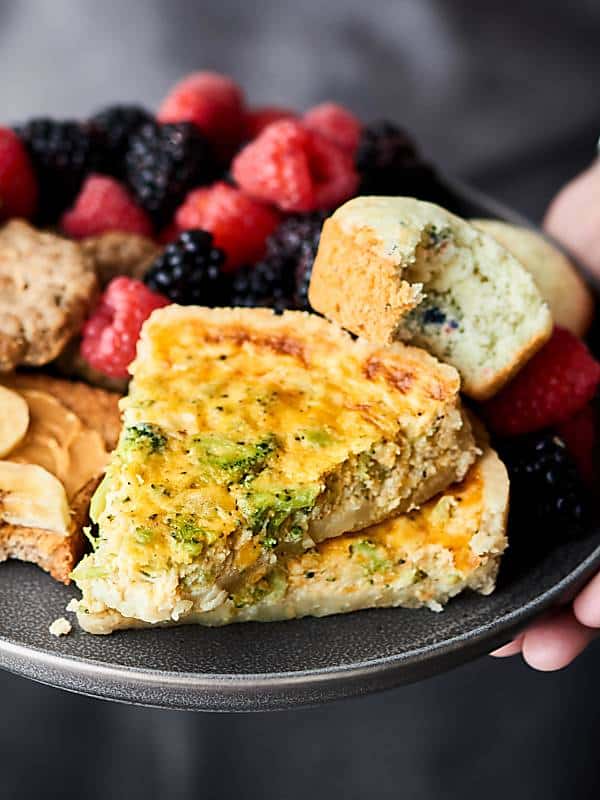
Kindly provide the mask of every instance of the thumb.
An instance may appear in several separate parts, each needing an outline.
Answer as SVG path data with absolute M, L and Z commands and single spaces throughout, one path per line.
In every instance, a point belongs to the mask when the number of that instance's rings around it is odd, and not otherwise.
M 591 166 L 566 185 L 558 194 L 548 208 L 543 224 L 546 231 L 575 256 L 586 266 L 600 277 L 600 159 L 597 159 Z

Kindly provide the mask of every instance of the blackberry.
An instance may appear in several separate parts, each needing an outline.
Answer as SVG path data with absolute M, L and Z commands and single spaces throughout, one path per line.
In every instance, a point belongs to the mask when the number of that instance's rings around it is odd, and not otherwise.
M 408 134 L 392 122 L 382 121 L 367 126 L 363 129 L 356 155 L 356 167 L 361 179 L 359 194 L 366 195 L 403 195 L 414 196 L 425 199 L 436 199 L 439 188 L 434 169 L 421 157 L 415 144 Z
M 255 266 L 248 266 L 238 271 L 233 280 L 231 301 L 231 305 L 272 307 L 279 311 L 286 309 L 310 310 L 307 295 L 308 285 L 319 241 L 322 223 L 327 215 L 323 212 L 316 213 L 291 215 L 281 223 L 267 241 L 265 258 Z
M 288 307 L 304 310 L 310 310 L 307 294 L 311 273 L 319 242 L 322 224 L 327 215 L 327 212 L 314 212 L 307 214 L 296 214 L 289 217 L 281 223 L 267 241 L 264 263 L 269 265 L 271 274 L 279 273 L 283 293 L 288 297 Z
M 127 181 L 139 203 L 150 215 L 160 228 L 169 221 L 177 207 L 192 188 L 211 182 L 215 174 L 215 163 L 209 143 L 193 124 L 184 122 L 175 124 L 147 123 L 130 137 L 129 149 L 126 156 L 126 167 Z
M 294 219 L 284 222 L 284 226 L 288 225 L 287 230 L 287 239 L 291 247 L 296 240 L 301 239 L 298 250 L 299 253 L 295 269 L 295 278 L 294 305 L 296 309 L 308 311 L 312 310 L 308 300 L 308 289 L 312 273 L 313 266 L 320 240 L 322 226 L 327 214 L 323 212 L 315 212 L 315 213 Z
M 213 237 L 209 232 L 199 229 L 193 229 L 182 232 L 177 239 L 166 247 L 162 255 L 154 261 L 146 273 L 143 280 L 149 288 L 164 295 L 174 302 L 184 305 L 196 304 L 210 306 L 225 305 L 228 288 L 228 282 L 222 271 L 225 255 L 223 251 L 213 246 Z
M 153 115 L 142 107 L 131 105 L 114 105 L 102 109 L 91 117 L 90 122 L 100 131 L 104 134 L 106 147 L 103 172 L 121 179 L 125 177 L 125 160 L 131 137 L 145 124 L 153 121 Z
M 49 224 L 56 221 L 64 210 L 72 205 L 87 174 L 100 168 L 104 159 L 105 143 L 103 134 L 94 125 L 72 121 L 56 121 L 45 117 L 31 120 L 17 130 L 28 151 L 37 176 L 40 192 L 38 218 L 39 223 Z
M 230 292 L 227 303 L 233 306 L 252 307 L 269 307 L 280 313 L 286 309 L 294 308 L 293 298 L 294 284 L 294 273 L 285 270 L 283 262 L 265 260 L 255 265 L 245 266 L 239 269 L 233 274 Z
M 511 514 L 522 529 L 524 520 L 530 526 L 532 535 L 538 530 L 544 535 L 551 533 L 555 538 L 576 536 L 581 533 L 588 513 L 588 500 L 587 491 L 577 469 L 562 440 L 550 430 L 544 432 L 511 438 L 498 443 L 498 449 L 507 466 L 511 482 Z

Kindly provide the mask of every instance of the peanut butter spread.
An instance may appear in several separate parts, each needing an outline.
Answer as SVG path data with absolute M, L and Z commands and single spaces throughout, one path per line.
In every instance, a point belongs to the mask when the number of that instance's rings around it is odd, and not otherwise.
M 84 425 L 81 419 L 51 394 L 41 390 L 21 387 L 13 388 L 0 387 L 0 417 L 10 419 L 18 408 L 22 417 L 23 400 L 27 407 L 28 417 L 25 421 L 24 431 L 17 442 L 0 442 L 0 449 L 4 460 L 0 461 L 0 521 L 52 530 L 67 535 L 70 531 L 69 505 L 80 490 L 91 480 L 102 473 L 108 459 L 108 453 L 100 433 Z
M 37 464 L 42 466 L 57 477 L 63 485 L 69 500 L 91 479 L 102 472 L 109 457 L 99 432 L 85 427 L 78 417 L 53 396 L 42 391 L 30 389 L 17 390 L 27 402 L 30 414 L 30 424 L 24 439 L 10 455 L 10 461 Z

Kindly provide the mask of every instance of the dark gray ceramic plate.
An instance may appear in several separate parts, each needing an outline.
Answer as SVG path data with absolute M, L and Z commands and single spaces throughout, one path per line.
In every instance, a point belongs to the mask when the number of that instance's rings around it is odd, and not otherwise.
M 53 686 L 108 699 L 169 708 L 199 710 L 266 710 L 313 704 L 375 691 L 426 678 L 475 658 L 510 640 L 525 624 L 545 610 L 568 600 L 600 563 L 600 527 L 596 519 L 589 535 L 538 556 L 532 564 L 518 544 L 534 533 L 519 527 L 517 519 L 511 527 L 512 552 L 503 566 L 497 591 L 487 599 L 470 593 L 453 600 L 441 615 L 427 611 L 375 610 L 333 617 L 266 624 L 246 624 L 217 629 L 194 627 L 117 633 L 107 637 L 93 637 L 77 630 L 58 640 L 48 634 L 48 625 L 63 613 L 68 600 L 76 594 L 75 589 L 62 587 L 32 566 L 12 562 L 0 568 L 0 667 Z M 494 216 L 522 223 L 518 216 L 478 193 L 459 184 L 449 183 L 448 207 L 465 216 Z

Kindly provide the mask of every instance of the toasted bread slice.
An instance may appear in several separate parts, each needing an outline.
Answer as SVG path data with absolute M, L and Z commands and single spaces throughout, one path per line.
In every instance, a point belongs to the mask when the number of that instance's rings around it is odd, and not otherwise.
M 456 367 L 461 375 L 463 392 L 481 401 L 495 393 L 550 336 L 552 325 L 550 312 L 525 268 L 493 238 L 434 204 L 405 197 L 358 197 L 344 204 L 325 222 L 309 288 L 309 300 L 315 309 L 352 332 L 380 345 L 399 340 L 415 343 Z
M 57 580 L 68 583 L 70 579 L 70 573 L 83 554 L 85 539 L 81 529 L 87 524 L 90 500 L 101 478 L 100 473 L 86 481 L 69 499 L 71 516 L 68 535 L 39 528 L 0 522 L 0 562 L 12 558 L 35 563 L 48 572 Z M 99 433 L 108 452 L 116 445 L 120 426 L 118 402 L 120 396 L 90 387 L 82 383 L 67 381 L 36 373 L 24 373 L 2 377 L 2 384 L 11 388 L 45 393 L 57 399 L 65 410 L 74 413 L 81 421 L 85 427 Z M 11 459 L 11 453 L 5 457 Z
M 266 309 L 214 309 L 171 306 L 153 313 L 142 329 L 128 397 L 123 401 L 124 427 L 105 479 L 92 502 L 92 517 L 99 524 L 100 539 L 95 553 L 85 558 L 73 574 L 88 607 L 96 610 L 108 607 L 151 623 L 177 618 L 192 606 L 205 611 L 221 603 L 238 585 L 257 582 L 274 567 L 280 553 L 306 549 L 327 538 L 358 529 L 416 506 L 464 475 L 477 454 L 472 432 L 460 406 L 458 373 L 420 350 L 401 345 L 386 350 L 351 338 L 338 327 L 314 315 L 291 311 L 279 316 Z
M 470 470 L 462 482 L 454 485 L 419 509 L 358 532 L 331 539 L 300 555 L 282 558 L 277 569 L 257 584 L 242 587 L 213 610 L 197 613 L 192 609 L 177 622 L 219 625 L 244 621 L 272 621 L 307 616 L 323 616 L 375 607 L 426 607 L 439 612 L 448 599 L 468 588 L 488 595 L 494 588 L 501 556 L 507 545 L 506 528 L 509 483 L 506 469 L 493 450 L 486 448 L 483 455 Z M 78 618 L 81 626 L 90 633 L 105 634 L 121 628 L 144 627 L 144 622 L 126 617 L 113 610 L 90 613 L 83 602 L 78 605 Z
M 517 258 L 531 275 L 541 295 L 548 305 L 555 323 L 569 330 L 577 336 L 584 337 L 592 321 L 594 310 L 594 300 L 591 292 L 569 258 L 545 237 L 534 230 L 493 219 L 473 219 L 471 224 L 494 238 Z

